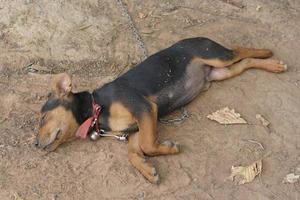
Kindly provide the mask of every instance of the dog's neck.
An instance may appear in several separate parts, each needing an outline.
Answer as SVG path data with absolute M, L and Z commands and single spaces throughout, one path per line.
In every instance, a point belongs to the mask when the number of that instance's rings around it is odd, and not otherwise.
M 74 114 L 78 123 L 81 124 L 87 119 L 93 115 L 92 106 L 92 102 L 93 100 L 92 95 L 90 92 L 86 91 L 82 92 L 76 93 L 74 95 L 74 108 L 75 106 Z

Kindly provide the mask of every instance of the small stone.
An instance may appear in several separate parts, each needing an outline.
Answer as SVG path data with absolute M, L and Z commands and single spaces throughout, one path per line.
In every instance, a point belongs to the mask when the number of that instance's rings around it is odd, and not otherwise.
M 262 6 L 261 5 L 257 5 L 256 7 L 256 11 L 259 12 L 262 8 Z
M 270 122 L 264 118 L 261 114 L 256 114 L 256 118 L 259 122 L 260 120 L 260 122 L 263 126 L 268 127 L 270 124 Z
M 139 12 L 138 15 L 139 18 L 142 19 L 146 18 L 147 16 L 147 15 L 141 12 Z
M 300 175 L 296 175 L 293 173 L 289 173 L 291 174 L 287 174 L 285 178 L 284 178 L 282 182 L 285 183 L 293 183 L 291 184 L 298 182 L 300 179 Z
M 137 196 L 138 199 L 141 199 L 145 197 L 145 192 L 141 191 L 143 192 L 139 192 Z
M 58 200 L 58 194 L 53 194 L 52 200 Z

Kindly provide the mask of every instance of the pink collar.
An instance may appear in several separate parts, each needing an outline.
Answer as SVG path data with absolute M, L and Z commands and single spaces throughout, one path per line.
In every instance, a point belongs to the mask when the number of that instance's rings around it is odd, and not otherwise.
M 79 127 L 76 132 L 76 137 L 80 137 L 82 139 L 86 139 L 87 135 L 91 129 L 95 127 L 95 131 L 98 133 L 100 132 L 99 125 L 99 118 L 101 111 L 101 106 L 97 104 L 92 95 L 92 109 L 93 115 L 83 122 Z

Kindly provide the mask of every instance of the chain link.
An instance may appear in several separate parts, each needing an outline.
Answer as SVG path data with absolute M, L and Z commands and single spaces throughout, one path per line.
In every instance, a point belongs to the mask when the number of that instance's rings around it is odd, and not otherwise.
M 136 41 L 142 53 L 142 60 L 144 60 L 148 57 L 148 53 L 147 49 L 137 28 L 127 8 L 127 7 L 122 0 L 116 0 L 117 3 L 120 9 L 123 16 L 127 18 L 128 22 L 128 24 L 133 34 L 134 38 Z
M 116 0 L 117 4 L 119 7 L 123 16 L 127 18 L 128 22 L 128 24 L 133 34 L 133 36 L 137 43 L 142 53 L 142 60 L 145 60 L 148 56 L 148 52 L 144 42 L 143 41 L 137 28 L 127 8 L 127 7 L 122 0 Z M 165 124 L 176 123 L 181 123 L 186 120 L 189 116 L 188 112 L 183 107 L 181 114 L 182 115 L 178 118 L 170 119 L 159 119 L 160 122 Z

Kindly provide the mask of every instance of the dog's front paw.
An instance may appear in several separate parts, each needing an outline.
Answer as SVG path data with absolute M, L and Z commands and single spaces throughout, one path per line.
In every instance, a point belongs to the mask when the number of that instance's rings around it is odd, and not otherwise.
M 160 178 L 158 174 L 157 174 L 154 176 L 153 177 L 152 181 L 149 181 L 152 183 L 158 185 L 160 184 Z
M 144 175 L 147 180 L 153 184 L 157 184 L 157 186 L 160 182 L 160 178 L 158 173 L 155 167 L 150 163 L 145 160 L 145 162 L 143 162 L 141 166 L 143 166 L 139 169 L 140 171 L 143 175 Z
M 160 182 L 160 178 L 158 173 L 157 172 L 156 168 L 154 167 L 152 167 L 150 171 L 151 172 L 148 172 L 146 176 L 145 176 L 149 182 L 153 183 L 151 184 L 157 184 L 157 186 Z
M 180 151 L 180 144 L 178 142 L 170 140 L 167 140 L 165 141 L 161 144 L 169 147 L 173 149 L 173 153 L 179 153 Z

